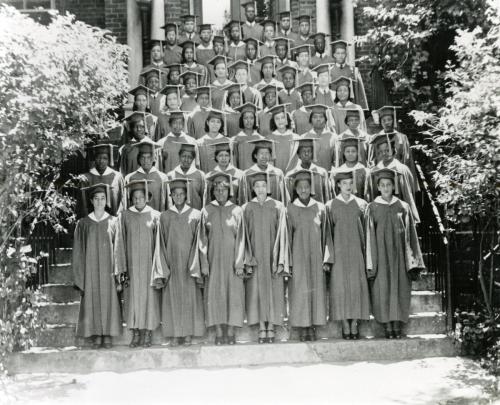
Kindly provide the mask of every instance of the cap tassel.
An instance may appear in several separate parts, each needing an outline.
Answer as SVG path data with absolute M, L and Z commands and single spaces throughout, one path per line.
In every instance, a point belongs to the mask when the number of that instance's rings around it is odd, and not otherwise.
M 394 106 L 393 111 L 393 130 L 396 131 L 397 129 L 397 122 L 396 113 L 396 109 Z
M 392 157 L 393 154 L 392 147 L 389 137 L 389 134 L 387 133 L 386 132 L 386 137 L 389 150 L 389 151 Z
M 395 171 L 394 170 L 395 176 L 394 175 L 395 182 L 394 180 L 395 186 L 395 194 L 398 195 L 400 194 L 399 189 L 399 176 L 398 178 L 399 173 Z
M 190 205 L 191 203 L 191 191 L 190 182 L 188 181 L 186 181 L 187 195 L 187 204 Z
M 226 137 L 228 136 L 227 129 L 227 119 L 226 114 L 223 114 L 224 130 L 224 136 Z
M 146 197 L 145 195 L 146 202 L 147 204 L 150 200 L 149 199 L 149 193 L 148 184 L 147 180 L 144 180 L 145 186 Z
M 233 177 L 232 175 L 228 175 L 230 176 L 230 185 L 229 183 L 230 189 L 230 194 L 229 192 L 230 197 L 233 197 L 234 196 L 233 183 Z
M 233 164 L 234 145 L 233 144 L 230 140 L 229 144 L 230 156 L 230 163 Z
M 266 168 L 266 178 L 267 194 L 270 195 L 271 193 L 271 189 L 270 178 L 270 174 L 268 170 Z
M 255 117 L 256 127 L 259 128 L 259 112 L 256 111 L 255 113 Z
M 352 193 L 356 195 L 357 195 L 358 191 L 357 190 L 357 175 L 356 170 L 353 170 L 352 177 L 353 175 L 353 184 Z
M 109 150 L 110 160 L 109 165 L 110 167 L 114 167 L 114 158 L 113 145 L 110 145 L 110 152 Z
M 312 143 L 313 153 L 313 160 L 316 164 L 318 161 L 317 141 L 315 140 L 314 139 Z
M 272 155 L 271 157 L 274 162 L 276 159 L 276 147 L 274 142 L 272 142 Z
M 166 200 L 168 201 L 172 201 L 172 205 L 173 203 L 173 201 L 171 199 L 171 194 L 169 182 L 167 180 L 166 185 Z M 167 203 L 166 205 L 168 205 Z
M 314 172 L 312 171 L 310 171 L 311 177 L 311 195 L 315 195 L 316 194 L 315 189 L 315 183 Z
M 195 162 L 194 162 L 196 167 L 200 167 L 200 159 L 198 147 L 196 145 L 194 146 L 195 152 Z

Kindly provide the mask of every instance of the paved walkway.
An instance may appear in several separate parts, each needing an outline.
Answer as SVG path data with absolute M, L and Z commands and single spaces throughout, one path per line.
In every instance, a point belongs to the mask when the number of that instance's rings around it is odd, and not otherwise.
M 304 366 L 279 366 L 256 368 L 213 369 L 209 370 L 189 369 L 170 371 L 141 371 L 129 373 L 96 373 L 85 375 L 59 374 L 24 374 L 1 380 L 0 404 L 73 404 L 228 404 L 306 404 L 310 405 L 325 404 L 483 404 L 500 403 L 498 380 L 490 376 L 475 363 L 467 359 L 455 358 L 431 358 L 420 360 L 386 363 L 323 364 Z

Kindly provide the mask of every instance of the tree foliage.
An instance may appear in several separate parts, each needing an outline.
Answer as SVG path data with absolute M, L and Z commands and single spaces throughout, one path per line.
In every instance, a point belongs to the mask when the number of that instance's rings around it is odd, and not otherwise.
M 486 14 L 486 20 L 490 23 L 488 31 L 478 27 L 472 30 L 458 30 L 455 42 L 451 49 L 456 54 L 456 63 L 449 63 L 444 74 L 446 95 L 444 106 L 435 114 L 418 111 L 412 113 L 418 125 L 423 125 L 429 130 L 425 132 L 433 141 L 432 146 L 423 149 L 432 158 L 436 166 L 434 178 L 438 191 L 438 201 L 447 208 L 446 215 L 453 222 L 467 222 L 472 218 L 481 223 L 500 223 L 499 196 L 500 173 L 499 169 L 500 157 L 500 6 L 492 4 Z
M 361 1 L 362 17 L 370 28 L 367 33 L 359 38 L 360 42 L 370 45 L 371 52 L 366 58 L 378 69 L 388 86 L 390 96 L 394 103 L 402 105 L 405 110 L 417 109 L 427 111 L 435 111 L 443 104 L 445 83 L 441 74 L 448 60 L 454 60 L 454 53 L 449 50 L 457 29 L 466 29 L 485 24 L 484 13 L 486 6 L 486 0 L 417 0 L 413 1 L 395 0 Z
M 41 25 L 11 7 L 1 6 L 0 11 L 0 114 L 0 355 L 16 349 L 27 348 L 32 344 L 35 331 L 40 325 L 34 305 L 35 292 L 26 287 L 27 277 L 36 270 L 37 257 L 32 257 L 29 246 L 30 231 L 40 222 L 52 225 L 56 231 L 65 232 L 61 221 L 73 218 L 73 199 L 65 193 L 60 180 L 60 165 L 73 153 L 82 147 L 91 135 L 101 134 L 114 125 L 115 117 L 112 112 L 123 104 L 128 86 L 126 64 L 128 48 L 119 44 L 103 30 L 75 21 L 74 17 L 54 14 L 48 27 Z

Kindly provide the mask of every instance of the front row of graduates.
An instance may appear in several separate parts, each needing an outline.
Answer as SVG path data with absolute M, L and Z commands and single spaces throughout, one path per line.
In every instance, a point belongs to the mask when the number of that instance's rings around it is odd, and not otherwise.
M 148 206 L 149 193 L 147 180 L 132 180 L 126 186 L 131 205 L 116 218 L 106 213 L 105 206 L 109 200 L 108 187 L 103 183 L 85 189 L 94 211 L 78 222 L 75 232 L 73 265 L 76 286 L 82 294 L 77 335 L 93 339 L 94 347 L 112 347 L 111 337 L 121 335 L 120 301 L 116 290 L 123 290 L 124 301 L 123 318 L 132 333 L 130 347 L 151 346 L 151 332 L 161 325 L 162 335 L 171 339 L 171 344 L 190 344 L 193 336 L 203 336 L 206 327 L 215 327 L 215 344 L 235 344 L 235 328 L 242 327 L 246 316 L 248 325 L 259 325 L 258 343 L 274 342 L 276 325 L 282 325 L 287 313 L 285 299 L 285 281 L 288 280 L 288 324 L 300 329 L 300 341 L 315 340 L 315 328 L 326 324 L 327 320 L 341 321 L 344 339 L 359 339 L 358 320 L 369 320 L 370 311 L 386 327 L 386 338 L 400 338 L 402 325 L 409 317 L 412 278 L 424 266 L 410 206 L 394 196 L 398 173 L 390 169 L 384 168 L 372 172 L 373 181 L 381 194 L 371 204 L 353 195 L 353 170 L 339 171 L 334 178 L 341 192 L 325 204 L 311 198 L 311 170 L 298 170 L 293 175 L 293 196 L 288 206 L 270 197 L 269 173 L 257 171 L 247 176 L 253 198 L 241 207 L 232 203 L 230 175 L 221 172 L 212 178 L 209 201 L 201 211 L 188 206 L 189 179 L 173 179 L 168 181 L 167 191 L 171 199 L 170 207 L 161 213 Z M 330 278 L 330 290 L 326 288 L 326 277 Z

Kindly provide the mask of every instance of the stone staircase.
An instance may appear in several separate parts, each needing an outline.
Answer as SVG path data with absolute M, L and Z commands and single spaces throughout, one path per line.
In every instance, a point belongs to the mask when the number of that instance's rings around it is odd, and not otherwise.
M 10 372 L 77 372 L 110 371 L 128 371 L 147 368 L 169 368 L 202 367 L 310 363 L 325 361 L 399 360 L 404 359 L 455 355 L 452 341 L 446 337 L 446 315 L 442 311 L 441 294 L 434 291 L 434 274 L 423 273 L 421 279 L 413 283 L 410 320 L 406 328 L 407 339 L 397 340 L 383 339 L 383 328 L 372 319 L 360 325 L 361 341 L 345 341 L 341 339 L 340 322 L 331 322 L 317 330 L 318 342 L 299 343 L 296 330 L 283 326 L 276 330 L 276 344 L 256 344 L 258 328 L 245 326 L 237 331 L 237 346 L 213 346 L 214 332 L 209 330 L 204 337 L 194 340 L 191 347 L 170 348 L 158 330 L 153 333 L 153 347 L 149 349 L 131 349 L 127 347 L 131 337 L 128 329 L 124 328 L 122 335 L 113 339 L 115 347 L 110 350 L 93 350 L 79 349 L 85 342 L 75 337 L 75 325 L 78 319 L 79 303 L 79 294 L 72 286 L 71 249 L 58 249 L 56 256 L 56 264 L 50 267 L 48 277 L 50 283 L 42 286 L 42 290 L 47 296 L 47 302 L 39 302 L 40 316 L 48 326 L 38 334 L 35 347 L 26 352 L 13 354 L 9 359 L 8 366 Z

